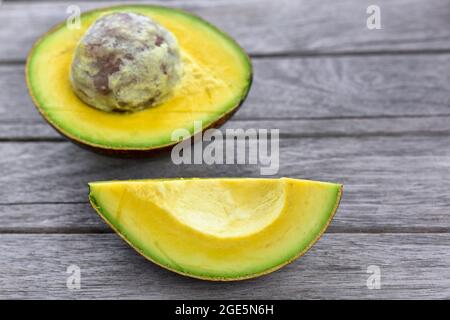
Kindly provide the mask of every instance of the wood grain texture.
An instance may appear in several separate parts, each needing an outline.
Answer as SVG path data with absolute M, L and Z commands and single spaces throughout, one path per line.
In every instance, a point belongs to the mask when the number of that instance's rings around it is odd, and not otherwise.
M 331 299 L 351 298 L 355 299 L 374 298 L 394 299 L 407 298 L 450 298 L 450 277 L 448 270 L 450 259 L 450 234 L 419 235 L 415 234 L 376 235 L 368 234 L 325 234 L 305 256 L 273 274 L 247 281 L 230 283 L 214 283 L 182 277 L 156 266 L 137 254 L 115 235 L 74 235 L 0 235 L 0 298 L 12 298 L 41 299 L 45 298 L 98 299 L 134 298 L 143 299 L 314 299 L 322 298 Z M 66 268 L 73 263 L 81 268 L 81 291 L 71 291 L 66 288 Z M 366 268 L 370 265 L 378 265 L 381 270 L 381 290 L 369 290 L 366 285 L 368 276 Z
M 258 126 L 263 127 L 280 127 L 287 133 L 294 132 L 300 128 L 308 135 L 318 129 L 332 134 L 337 131 L 350 134 L 359 134 L 363 131 L 374 132 L 422 131 L 426 129 L 443 131 L 450 129 L 448 118 L 438 119 L 438 116 L 450 116 L 450 54 L 440 55 L 372 56 L 357 57 L 262 59 L 254 59 L 255 76 L 252 88 L 247 100 L 232 120 L 267 120 Z M 0 65 L 0 139 L 55 138 L 59 136 L 43 121 L 29 98 L 25 84 L 23 65 Z M 387 117 L 403 117 L 416 117 L 412 119 L 378 119 L 372 122 L 360 118 Z M 321 123 L 308 119 L 348 118 L 341 121 L 329 121 Z M 295 119 L 302 120 L 293 125 L 282 125 L 286 119 L 291 120 Z M 435 116 L 432 120 L 416 118 L 420 116 Z M 359 121 L 351 121 L 354 117 Z
M 250 0 L 212 1 L 191 0 L 187 1 L 160 1 L 152 2 L 186 9 L 200 15 L 223 29 L 238 40 L 251 54 L 260 55 L 294 53 L 314 53 L 321 52 L 334 53 L 378 51 L 419 50 L 450 50 L 450 6 L 447 0 L 399 0 L 395 1 L 381 0 L 376 2 L 382 9 L 382 29 L 373 31 L 366 28 L 366 8 L 373 3 L 368 0 L 345 0 L 341 1 L 323 0 L 319 3 L 314 0 L 282 0 L 278 1 L 264 0 Z M 68 15 L 66 11 L 68 5 L 75 5 L 76 1 L 62 2 L 36 2 L 26 3 L 26 11 L 23 3 L 7 2 L 0 7 L 0 42 L 2 46 L 0 52 L 0 60 L 23 60 L 33 42 L 55 24 L 67 19 Z M 88 1 L 77 3 L 82 10 L 107 6 L 118 2 Z
M 447 232 L 450 227 L 450 194 L 446 191 L 450 190 L 450 136 L 409 136 L 317 138 L 286 138 L 280 140 L 280 169 L 277 176 L 301 177 L 308 179 L 338 182 L 345 184 L 343 201 L 333 224 L 337 231 L 354 232 L 364 230 L 368 232 L 429 231 Z M 19 207 L 6 205 L 11 203 L 87 202 L 87 182 L 99 180 L 168 177 L 249 176 L 260 177 L 260 165 L 173 165 L 169 154 L 149 159 L 115 159 L 96 155 L 65 142 L 57 143 L 40 142 L 36 143 L 1 143 L 0 183 L 7 187 L 0 190 L 2 207 L 0 217 L 6 217 L 1 226 L 7 231 L 26 228 L 34 225 L 38 229 L 46 228 L 37 220 L 50 218 L 50 230 L 61 228 L 84 230 L 91 227 L 91 210 L 85 207 L 48 206 L 50 212 L 27 210 L 33 222 L 21 224 L 19 211 L 26 210 Z M 54 220 L 60 209 L 63 214 L 66 210 L 82 211 L 83 216 L 77 218 L 90 221 L 86 225 L 71 217 L 61 220 Z
M 450 116 L 410 117 L 401 117 L 350 118 L 338 119 L 304 119 L 292 120 L 288 119 L 282 120 L 241 120 L 233 118 L 219 128 L 224 134 L 226 129 L 279 129 L 281 138 L 330 137 L 397 136 L 414 135 L 434 136 L 445 135 L 450 135 Z M 0 122 L 0 142 L 18 142 L 49 141 L 60 142 L 67 140 L 60 135 L 43 120 L 10 122 Z
M 18 204 L 0 205 L 0 233 L 111 233 L 112 231 L 94 211 L 86 201 L 85 203 L 50 203 Z

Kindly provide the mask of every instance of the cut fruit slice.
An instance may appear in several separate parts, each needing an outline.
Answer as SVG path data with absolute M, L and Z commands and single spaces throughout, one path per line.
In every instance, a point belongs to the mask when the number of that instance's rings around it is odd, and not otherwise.
M 252 82 L 252 66 L 249 58 L 236 42 L 223 32 L 202 19 L 187 12 L 171 8 L 148 5 L 122 5 L 85 12 L 80 16 L 80 29 L 71 28 L 64 22 L 54 28 L 36 42 L 28 57 L 26 69 L 26 78 L 30 94 L 39 112 L 56 130 L 76 143 L 93 150 L 109 154 L 130 155 L 138 155 L 157 150 L 166 149 L 179 142 L 172 139 L 172 132 L 177 129 L 186 129 L 191 135 L 195 133 L 194 123 L 200 120 L 203 129 L 219 126 L 231 116 L 246 98 Z M 91 107 L 79 99 L 72 88 L 70 77 L 70 69 L 76 46 L 90 26 L 105 15 L 118 12 L 139 14 L 150 18 L 170 31 L 178 39 L 183 67 L 183 75 L 178 86 L 166 100 L 156 106 L 137 112 L 130 113 L 104 112 Z
M 172 271 L 188 276 L 211 280 L 237 280 L 255 277 L 271 272 L 292 261 L 307 251 L 326 229 L 338 207 L 343 187 L 338 184 L 283 178 L 277 179 L 229 178 L 216 179 L 173 179 L 93 182 L 89 184 L 91 204 L 104 220 L 124 239 L 142 255 L 159 265 Z

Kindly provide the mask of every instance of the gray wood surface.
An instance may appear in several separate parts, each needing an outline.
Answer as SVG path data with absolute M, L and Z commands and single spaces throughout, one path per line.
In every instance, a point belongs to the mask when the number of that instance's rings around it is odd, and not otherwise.
M 222 28 L 236 38 L 253 55 L 309 53 L 319 52 L 326 53 L 337 53 L 377 51 L 433 50 L 438 51 L 450 48 L 450 31 L 449 25 L 450 6 L 447 0 L 378 0 L 377 4 L 383 9 L 383 29 L 373 32 L 366 28 L 366 8 L 374 2 L 367 0 L 321 0 L 319 6 L 315 0 L 241 0 L 215 1 L 190 0 L 186 1 L 158 1 L 166 5 L 184 8 L 198 14 Z M 2 46 L 0 53 L 0 60 L 23 60 L 34 40 L 52 26 L 68 17 L 66 10 L 67 6 L 77 4 L 76 1 L 61 2 L 36 2 L 26 3 L 26 10 L 22 2 L 5 2 L 0 11 L 0 42 Z M 80 9 L 85 10 L 102 6 L 109 6 L 108 2 L 83 1 L 79 3 Z
M 259 176 L 261 166 L 237 165 L 208 166 L 202 165 L 172 165 L 169 153 L 148 159 L 116 159 L 93 154 L 66 141 L 42 120 L 28 97 L 24 81 L 24 59 L 34 40 L 52 25 L 66 18 L 68 4 L 79 4 L 82 10 L 114 4 L 120 1 L 4 1 L 0 8 L 0 205 L 0 298 L 111 298 L 186 298 L 311 298 L 357 298 L 450 298 L 450 18 L 449 0 L 380 0 L 383 30 L 369 31 L 365 26 L 367 0 L 319 1 L 219 0 L 157 1 L 153 3 L 184 8 L 201 15 L 230 33 L 251 53 L 255 70 L 254 83 L 248 100 L 224 128 L 280 128 L 280 168 L 277 175 L 345 183 L 344 198 L 333 222 L 324 237 L 301 259 L 272 275 L 239 283 L 210 283 L 181 277 L 157 267 L 135 253 L 104 224 L 87 203 L 87 182 L 95 180 L 164 177 Z M 66 267 L 77 264 L 82 272 L 81 291 L 71 291 L 66 288 Z M 369 290 L 366 285 L 368 265 L 380 266 L 382 274 L 381 290 Z
M 445 115 L 427 116 L 395 116 L 391 117 L 387 116 L 367 117 L 330 118 L 294 119 L 282 119 L 240 120 L 238 115 L 240 110 L 237 115 L 221 127 L 221 129 L 256 129 L 260 128 L 271 129 L 279 129 L 281 138 L 330 137 L 392 136 L 417 135 L 431 136 L 448 134 L 450 130 L 449 126 L 450 116 Z M 66 140 L 60 135 L 42 119 L 30 120 L 12 120 L 0 121 L 0 141 L 7 142 L 30 142 L 34 141 L 51 142 L 60 142 Z
M 386 298 L 450 298 L 450 275 L 448 271 L 448 249 L 450 245 L 450 234 L 325 234 L 311 250 L 303 257 L 275 273 L 257 279 L 231 283 L 215 283 L 181 277 L 150 263 L 133 251 L 117 235 L 81 234 L 53 235 L 17 234 L 2 234 L 0 238 L 0 289 L 0 298 L 47 298 L 96 299 L 100 298 L 173 299 L 232 299 L 283 298 L 287 299 Z M 81 268 L 81 290 L 71 291 L 66 288 L 67 267 L 74 264 Z M 381 272 L 381 289 L 369 290 L 366 285 L 369 265 L 378 265 Z

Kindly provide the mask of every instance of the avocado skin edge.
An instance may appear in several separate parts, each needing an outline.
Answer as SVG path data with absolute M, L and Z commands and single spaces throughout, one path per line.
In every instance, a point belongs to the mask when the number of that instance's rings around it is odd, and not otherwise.
M 74 144 L 86 150 L 92 151 L 98 154 L 103 155 L 121 158 L 142 158 L 161 155 L 170 151 L 173 146 L 181 142 L 181 141 L 174 142 L 170 144 L 159 147 L 151 147 L 147 149 L 117 149 L 98 146 L 91 145 L 68 135 L 55 125 L 39 110 L 39 111 L 47 123 L 61 135 Z M 187 139 L 192 139 L 195 135 L 201 134 L 208 129 L 213 128 L 218 128 L 231 118 L 239 109 L 245 100 L 248 93 L 247 93 L 236 106 L 217 120 L 197 133 L 188 137 Z
M 327 229 L 334 217 L 341 201 L 343 192 L 343 185 L 340 185 L 335 204 L 331 213 L 328 219 L 320 231 L 307 247 L 306 247 L 295 256 L 278 265 L 259 273 L 251 274 L 239 277 L 232 277 L 228 278 L 222 277 L 208 277 L 180 271 L 162 264 L 148 256 L 139 248 L 129 241 L 123 234 L 119 232 L 117 228 L 110 223 L 106 217 L 104 217 L 100 208 L 97 204 L 94 197 L 91 195 L 89 183 L 88 185 L 89 191 L 89 201 L 92 207 L 104 222 L 122 239 L 132 248 L 138 253 L 146 259 L 162 268 L 180 275 L 196 279 L 217 282 L 226 282 L 247 280 L 257 278 L 271 273 L 276 271 L 293 262 L 305 254 L 323 235 Z
M 181 142 L 179 141 L 164 145 L 145 148 L 117 148 L 91 144 L 68 134 L 61 129 L 56 124 L 51 121 L 40 107 L 38 102 L 32 92 L 30 77 L 28 72 L 34 50 L 40 42 L 49 35 L 63 26 L 65 21 L 54 26 L 43 35 L 37 39 L 29 51 L 26 62 L 25 69 L 25 75 L 27 90 L 35 107 L 48 124 L 61 135 L 76 145 L 81 147 L 86 150 L 92 151 L 98 154 L 122 158 L 142 158 L 160 155 L 171 150 L 173 146 Z M 202 18 L 190 12 L 188 13 L 193 17 L 201 21 L 218 32 L 236 45 L 241 50 L 247 61 L 249 66 L 249 77 L 246 88 L 243 95 L 237 104 L 215 121 L 210 124 L 206 127 L 202 128 L 201 132 L 191 135 L 186 139 L 190 139 L 197 134 L 201 134 L 206 130 L 212 128 L 218 128 L 231 118 L 234 114 L 242 105 L 248 96 L 253 82 L 253 66 L 250 57 L 246 52 L 233 38 L 223 31 Z M 167 7 L 156 5 L 131 5 L 118 5 L 105 7 L 87 11 L 84 13 L 86 14 L 94 12 L 123 7 L 148 7 L 165 8 Z M 171 10 L 184 12 L 186 11 L 174 8 L 170 8 Z

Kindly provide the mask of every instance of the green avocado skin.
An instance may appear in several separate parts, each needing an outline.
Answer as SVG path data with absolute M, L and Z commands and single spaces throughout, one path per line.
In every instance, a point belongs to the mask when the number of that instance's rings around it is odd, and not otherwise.
M 112 157 L 117 158 L 144 158 L 156 156 L 165 154 L 171 151 L 174 145 L 179 142 L 172 142 L 162 145 L 150 148 L 113 148 L 87 144 L 76 139 L 74 139 L 62 132 L 50 122 L 48 120 L 47 123 L 53 127 L 57 131 L 64 136 L 70 141 L 76 145 L 84 149 L 98 154 Z M 202 132 L 211 128 L 218 128 L 231 118 L 239 109 L 246 99 L 244 97 L 237 106 L 228 113 L 223 116 L 207 126 L 202 128 Z

